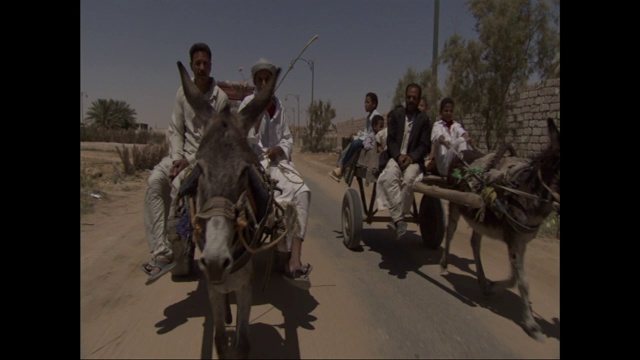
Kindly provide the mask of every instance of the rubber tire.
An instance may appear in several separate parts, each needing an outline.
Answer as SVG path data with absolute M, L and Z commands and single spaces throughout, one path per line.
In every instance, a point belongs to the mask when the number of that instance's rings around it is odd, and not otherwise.
M 422 239 L 426 246 L 431 249 L 438 249 L 443 241 L 445 233 L 445 219 L 444 212 L 441 201 L 439 198 L 423 195 L 420 205 L 419 214 L 419 225 Z
M 342 204 L 342 224 L 343 242 L 346 247 L 350 249 L 353 249 L 359 246 L 361 241 L 362 233 L 363 214 L 362 207 L 358 192 L 354 188 L 349 188 L 345 193 Z

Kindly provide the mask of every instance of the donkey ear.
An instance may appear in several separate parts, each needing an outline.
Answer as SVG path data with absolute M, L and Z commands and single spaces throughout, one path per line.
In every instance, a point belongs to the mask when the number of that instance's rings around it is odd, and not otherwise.
M 555 124 L 552 118 L 547 118 L 548 132 L 550 140 L 550 144 L 552 149 L 560 149 L 560 133 Z
M 248 133 L 251 128 L 261 119 L 260 116 L 267 108 L 275 92 L 275 85 L 281 71 L 281 68 L 277 67 L 274 76 L 271 77 L 269 81 L 261 91 L 239 112 L 238 117 L 243 128 L 244 133 Z
M 214 114 L 213 108 L 191 79 L 186 69 L 180 61 L 177 62 L 180 74 L 182 86 L 186 99 L 189 104 L 193 109 L 197 116 L 194 121 L 198 122 L 197 126 L 205 126 Z

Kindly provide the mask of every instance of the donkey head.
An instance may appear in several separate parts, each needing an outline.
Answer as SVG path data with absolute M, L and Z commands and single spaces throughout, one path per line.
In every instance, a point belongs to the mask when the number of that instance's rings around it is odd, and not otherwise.
M 548 117 L 547 121 L 547 125 L 550 142 L 548 147 L 536 160 L 539 170 L 537 175 L 542 187 L 548 191 L 553 201 L 557 203 L 557 207 L 559 210 L 560 198 L 560 133 L 552 119 Z
M 257 123 L 268 106 L 273 95 L 276 81 L 280 72 L 279 68 L 260 93 L 236 115 L 231 113 L 228 106 L 221 113 L 216 113 L 212 107 L 190 78 L 184 66 L 177 62 L 186 99 L 196 113 L 196 118 L 205 129 L 202 139 L 196 154 L 196 166 L 185 182 L 194 182 L 197 178 L 196 216 L 198 225 L 195 233 L 201 252 L 199 265 L 211 283 L 222 283 L 230 273 L 233 264 L 232 243 L 236 233 L 238 213 L 244 209 L 246 199 L 244 194 L 248 189 L 248 167 L 259 162 L 257 157 L 248 145 L 247 136 L 251 127 Z

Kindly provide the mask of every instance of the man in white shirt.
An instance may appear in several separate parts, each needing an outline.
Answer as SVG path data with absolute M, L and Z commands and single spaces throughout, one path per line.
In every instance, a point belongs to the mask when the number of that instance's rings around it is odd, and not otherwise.
M 168 130 L 169 142 L 169 156 L 163 158 L 153 169 L 148 179 L 148 186 L 145 194 L 144 215 L 144 221 L 147 239 L 152 257 L 151 261 L 142 264 L 142 270 L 149 276 L 146 282 L 147 286 L 152 283 L 175 267 L 176 263 L 173 258 L 172 247 L 168 239 L 168 231 L 173 231 L 167 227 L 168 218 L 176 216 L 177 195 L 181 181 L 185 174 L 184 169 L 195 162 L 195 156 L 205 129 L 204 126 L 198 126 L 199 121 L 194 121 L 196 115 L 186 100 L 182 86 L 177 91 L 170 125 Z M 201 43 L 192 44 L 189 52 L 190 56 L 190 66 L 194 75 L 193 81 L 211 104 L 216 112 L 221 112 L 228 104 L 228 97 L 216 84 L 214 78 L 210 76 L 211 68 L 211 51 L 208 45 Z
M 293 202 L 296 208 L 299 228 L 299 232 L 286 237 L 286 251 L 290 253 L 288 262 L 285 266 L 285 278 L 295 285 L 303 289 L 309 289 L 311 285 L 309 275 L 312 269 L 311 264 L 302 265 L 301 258 L 302 244 L 306 231 L 310 200 L 310 190 L 306 185 L 291 159 L 293 147 L 293 139 L 288 125 L 282 112 L 283 108 L 279 99 L 274 95 L 271 103 L 256 126 L 249 131 L 248 138 L 249 145 L 260 160 L 262 166 L 270 177 L 278 181 L 276 186 L 283 191 L 276 194 L 275 199 L 278 203 Z M 275 75 L 276 67 L 265 59 L 260 59 L 251 69 L 255 90 L 254 94 L 247 96 L 240 105 L 238 111 L 242 110 L 266 84 L 271 77 Z

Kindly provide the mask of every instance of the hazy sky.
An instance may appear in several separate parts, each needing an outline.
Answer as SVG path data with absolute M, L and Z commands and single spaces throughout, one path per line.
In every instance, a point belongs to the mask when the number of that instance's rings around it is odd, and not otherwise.
M 384 114 L 390 109 L 392 97 L 398 81 L 409 67 L 420 71 L 430 66 L 433 56 L 433 30 L 435 0 L 132 0 L 81 0 L 80 25 L 81 67 L 80 86 L 82 115 L 96 99 L 112 99 L 125 101 L 137 112 L 137 122 L 147 123 L 154 128 L 167 128 L 180 80 L 176 62 L 181 61 L 188 67 L 190 46 L 196 42 L 205 42 L 211 47 L 213 54 L 212 76 L 219 81 L 251 81 L 250 68 L 261 56 L 283 68 L 284 75 L 290 63 L 314 35 L 320 36 L 300 57 L 314 62 L 313 96 L 315 100 L 329 101 L 336 110 L 336 122 L 365 116 L 364 97 L 367 92 L 375 92 L 379 98 L 378 110 Z M 440 5 L 438 46 L 440 52 L 447 38 L 456 32 L 468 40 L 477 38 L 474 28 L 475 22 L 463 0 L 441 0 Z M 307 116 L 304 111 L 311 101 L 312 73 L 308 64 L 299 60 L 288 74 L 276 94 L 297 116 L 297 101 L 292 95 L 285 101 L 286 94 L 298 94 L 300 101 L 300 122 L 305 125 Z M 439 68 L 439 80 L 444 78 L 445 71 Z

